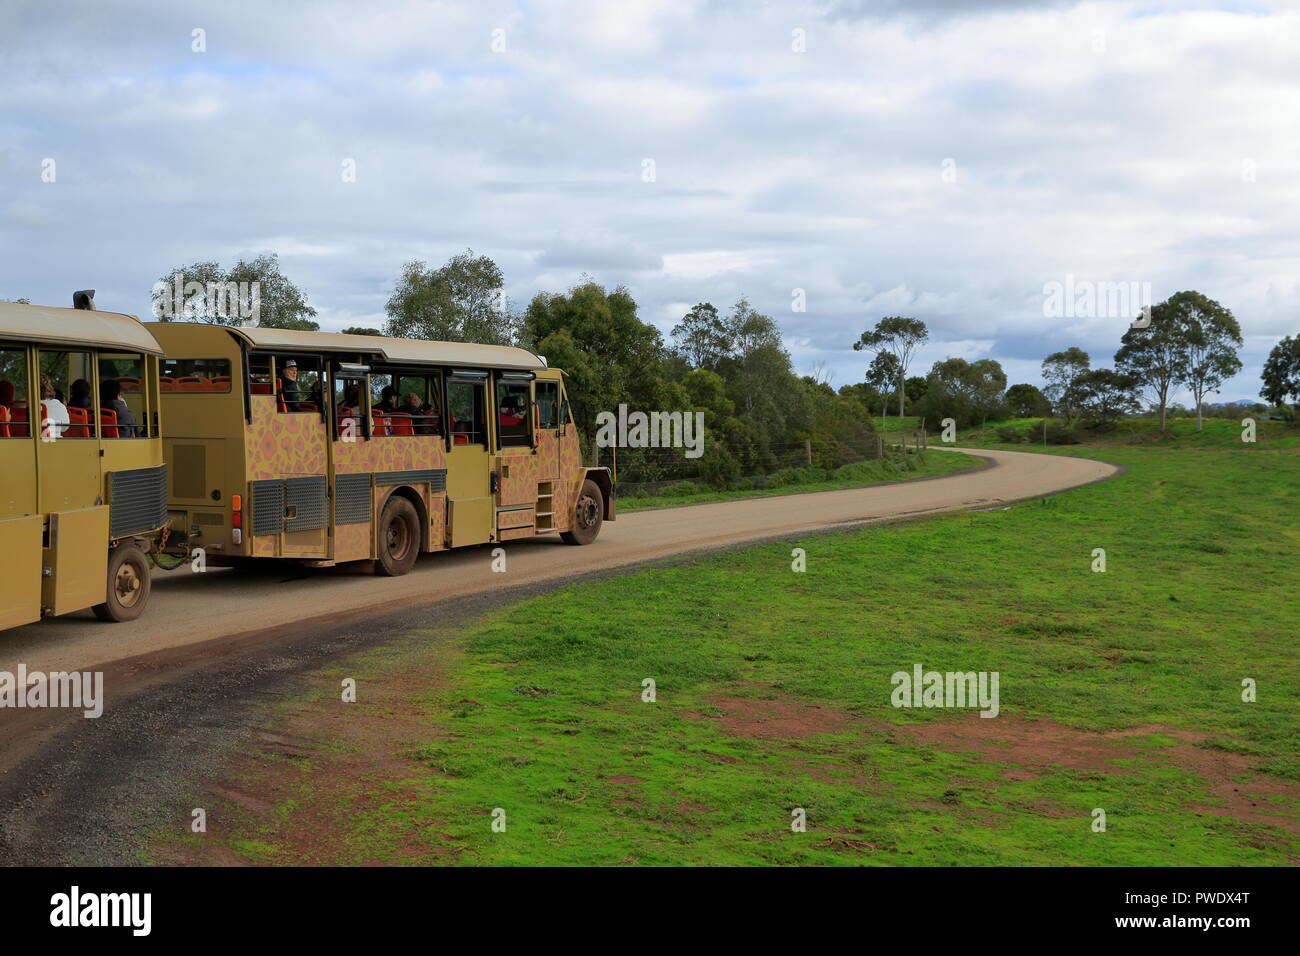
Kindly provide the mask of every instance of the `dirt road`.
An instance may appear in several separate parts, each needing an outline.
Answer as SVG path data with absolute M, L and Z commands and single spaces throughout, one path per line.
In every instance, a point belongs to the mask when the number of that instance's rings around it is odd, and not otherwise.
M 555 536 L 506 544 L 507 572 L 493 573 L 491 546 L 423 556 L 411 574 L 398 578 L 373 577 L 363 565 L 313 571 L 288 564 L 259 575 L 218 568 L 199 575 L 186 569 L 155 573 L 152 601 L 141 620 L 115 626 L 95 621 L 88 611 L 0 633 L 0 671 L 15 672 L 20 661 L 31 671 L 83 670 L 127 658 L 288 625 L 307 632 L 317 623 L 323 628 L 364 615 L 405 610 L 457 597 L 596 572 L 653 559 L 833 527 L 843 527 L 947 511 L 984 507 L 1068 489 L 1110 477 L 1117 469 L 1094 460 L 1003 451 L 964 450 L 992 461 L 991 467 L 945 477 L 821 493 L 773 497 L 626 514 L 605 525 L 597 542 L 587 547 L 568 547 Z

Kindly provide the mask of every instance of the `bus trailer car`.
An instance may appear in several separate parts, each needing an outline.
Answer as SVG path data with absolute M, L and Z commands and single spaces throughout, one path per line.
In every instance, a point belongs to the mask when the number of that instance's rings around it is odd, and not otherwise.
M 419 553 L 558 533 L 571 544 L 589 544 L 616 512 L 610 470 L 583 466 L 561 371 L 523 348 L 332 333 L 185 323 L 146 323 L 163 350 L 158 391 L 167 428 L 162 447 L 169 466 L 167 504 L 172 523 L 171 554 L 187 558 L 200 548 L 206 563 L 228 565 L 259 559 L 287 559 L 319 566 L 369 559 L 380 575 L 402 575 L 411 569 Z
M 164 546 L 167 534 L 167 469 L 164 463 L 158 379 L 162 349 L 144 325 L 132 316 L 94 310 L 92 291 L 74 295 L 75 309 L 0 302 L 0 566 L 0 629 L 91 607 L 102 620 L 125 621 L 140 616 L 150 591 L 150 555 Z

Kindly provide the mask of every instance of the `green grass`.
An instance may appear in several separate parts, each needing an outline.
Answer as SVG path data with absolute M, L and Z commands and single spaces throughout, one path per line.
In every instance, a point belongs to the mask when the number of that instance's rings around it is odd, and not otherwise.
M 619 513 L 786 494 L 845 489 L 924 477 L 934 477 L 949 474 L 976 466 L 980 462 L 966 455 L 936 449 L 933 454 L 928 453 L 888 456 L 882 459 L 851 464 L 831 471 L 811 468 L 786 470 L 773 477 L 782 482 L 766 488 L 751 488 L 716 491 L 691 482 L 682 482 L 669 494 L 665 488 L 657 493 L 639 497 L 621 496 L 618 500 Z
M 1295 519 L 1300 463 L 1292 456 L 1119 446 L 1091 452 L 1129 468 L 1111 481 L 998 511 L 976 512 L 732 551 L 579 584 L 499 610 L 464 628 L 416 631 L 383 650 L 332 668 L 321 697 L 337 696 L 337 674 L 352 674 L 366 687 L 415 672 L 448 639 L 463 649 L 445 678 L 408 698 L 426 728 L 405 755 L 410 795 L 394 800 L 378 780 L 361 781 L 374 798 L 324 807 L 339 823 L 336 859 L 505 864 L 1282 865 L 1300 859 L 1300 837 L 1277 822 L 1213 812 L 1225 799 L 1191 758 L 1242 761 L 1227 789 L 1266 787 L 1256 806 L 1297 822 L 1300 599 L 1300 524 Z M 997 671 L 1001 676 L 1001 717 L 985 721 L 952 710 L 891 707 L 891 674 L 916 664 L 942 671 Z M 1089 761 L 1026 769 L 1010 743 L 1037 730 L 1073 734 L 1098 750 Z M 281 827 L 320 819 L 321 806 L 250 818 L 224 839 L 253 859 L 272 857 Z M 742 705 L 805 724 L 770 737 L 722 716 Z M 991 740 L 983 751 L 948 746 L 951 733 L 973 724 Z M 299 781 L 307 804 L 326 768 L 281 769 Z M 1241 702 L 1242 678 L 1258 681 L 1258 703 Z M 1139 727 L 1123 750 L 1102 733 Z M 808 832 L 790 832 L 791 809 L 806 810 Z M 791 571 L 791 548 L 807 550 L 807 572 Z M 1106 549 L 1107 573 L 1091 571 L 1093 548 Z M 1094 807 L 1108 814 L 1105 834 L 1089 828 Z M 491 832 L 492 809 L 506 811 L 507 832 Z M 657 703 L 640 700 L 645 678 L 657 682 Z

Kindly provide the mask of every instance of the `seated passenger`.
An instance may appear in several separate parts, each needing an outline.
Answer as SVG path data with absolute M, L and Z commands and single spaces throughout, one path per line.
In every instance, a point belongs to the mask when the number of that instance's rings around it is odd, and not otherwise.
M 101 408 L 115 412 L 119 437 L 135 437 L 137 432 L 135 416 L 125 401 L 120 398 L 121 392 L 121 384 L 113 379 L 103 383 L 101 390 Z
M 401 410 L 411 415 L 415 428 L 416 433 L 422 435 L 437 434 L 439 430 L 436 413 L 431 406 L 423 402 L 417 393 L 409 392 L 405 395 Z
M 372 406 L 372 412 L 382 415 L 397 411 L 397 391 L 392 385 L 383 387 L 381 394 L 381 398 L 379 402 Z
M 501 408 L 499 414 L 499 425 L 508 427 L 522 425 L 522 411 L 508 405 Z
M 42 438 L 51 437 L 56 438 L 61 437 L 70 425 L 70 418 L 66 406 L 56 397 L 57 393 L 51 378 L 47 373 L 41 373 L 40 382 L 42 413 L 40 425 Z
M 280 392 L 279 397 L 283 404 L 286 411 L 298 411 L 302 403 L 302 393 L 297 380 L 298 376 L 298 369 L 296 360 L 289 358 L 280 365 Z
M 7 380 L 0 380 L 0 405 L 7 407 L 12 406 L 15 398 L 15 389 L 13 383 Z
M 92 407 L 91 388 L 90 384 L 84 379 L 78 379 L 72 383 L 70 400 L 68 406 L 87 410 Z

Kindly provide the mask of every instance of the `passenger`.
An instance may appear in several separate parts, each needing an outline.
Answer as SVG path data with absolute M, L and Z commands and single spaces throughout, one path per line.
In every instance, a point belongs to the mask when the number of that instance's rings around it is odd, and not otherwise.
M 57 438 L 62 436 L 70 424 L 70 417 L 66 407 L 58 397 L 52 379 L 48 374 L 43 372 L 40 376 L 40 387 L 42 399 L 42 409 L 41 432 L 42 438 L 49 437 Z
M 13 383 L 8 380 L 0 380 L 0 405 L 8 407 L 13 405 L 15 397 L 15 389 Z
M 69 402 L 69 406 L 88 410 L 92 408 L 91 387 L 89 383 L 84 379 L 78 379 L 72 383 L 71 390 L 71 397 Z
M 137 433 L 136 420 L 133 412 L 121 397 L 121 384 L 115 380 L 108 380 L 101 386 L 101 407 L 105 410 L 112 410 L 115 414 L 118 427 L 118 437 L 135 437 Z
M 417 434 L 425 435 L 436 434 L 438 430 L 437 418 L 433 407 L 423 402 L 418 394 L 414 392 L 408 392 L 404 397 L 402 410 L 411 415 Z
M 380 402 L 372 406 L 372 412 L 383 414 L 391 413 L 398 410 L 397 405 L 397 391 L 392 385 L 386 386 L 382 389 Z
M 280 400 L 284 403 L 285 411 L 298 411 L 302 403 L 302 396 L 301 389 L 298 383 L 298 369 L 296 360 L 289 358 L 280 364 Z

